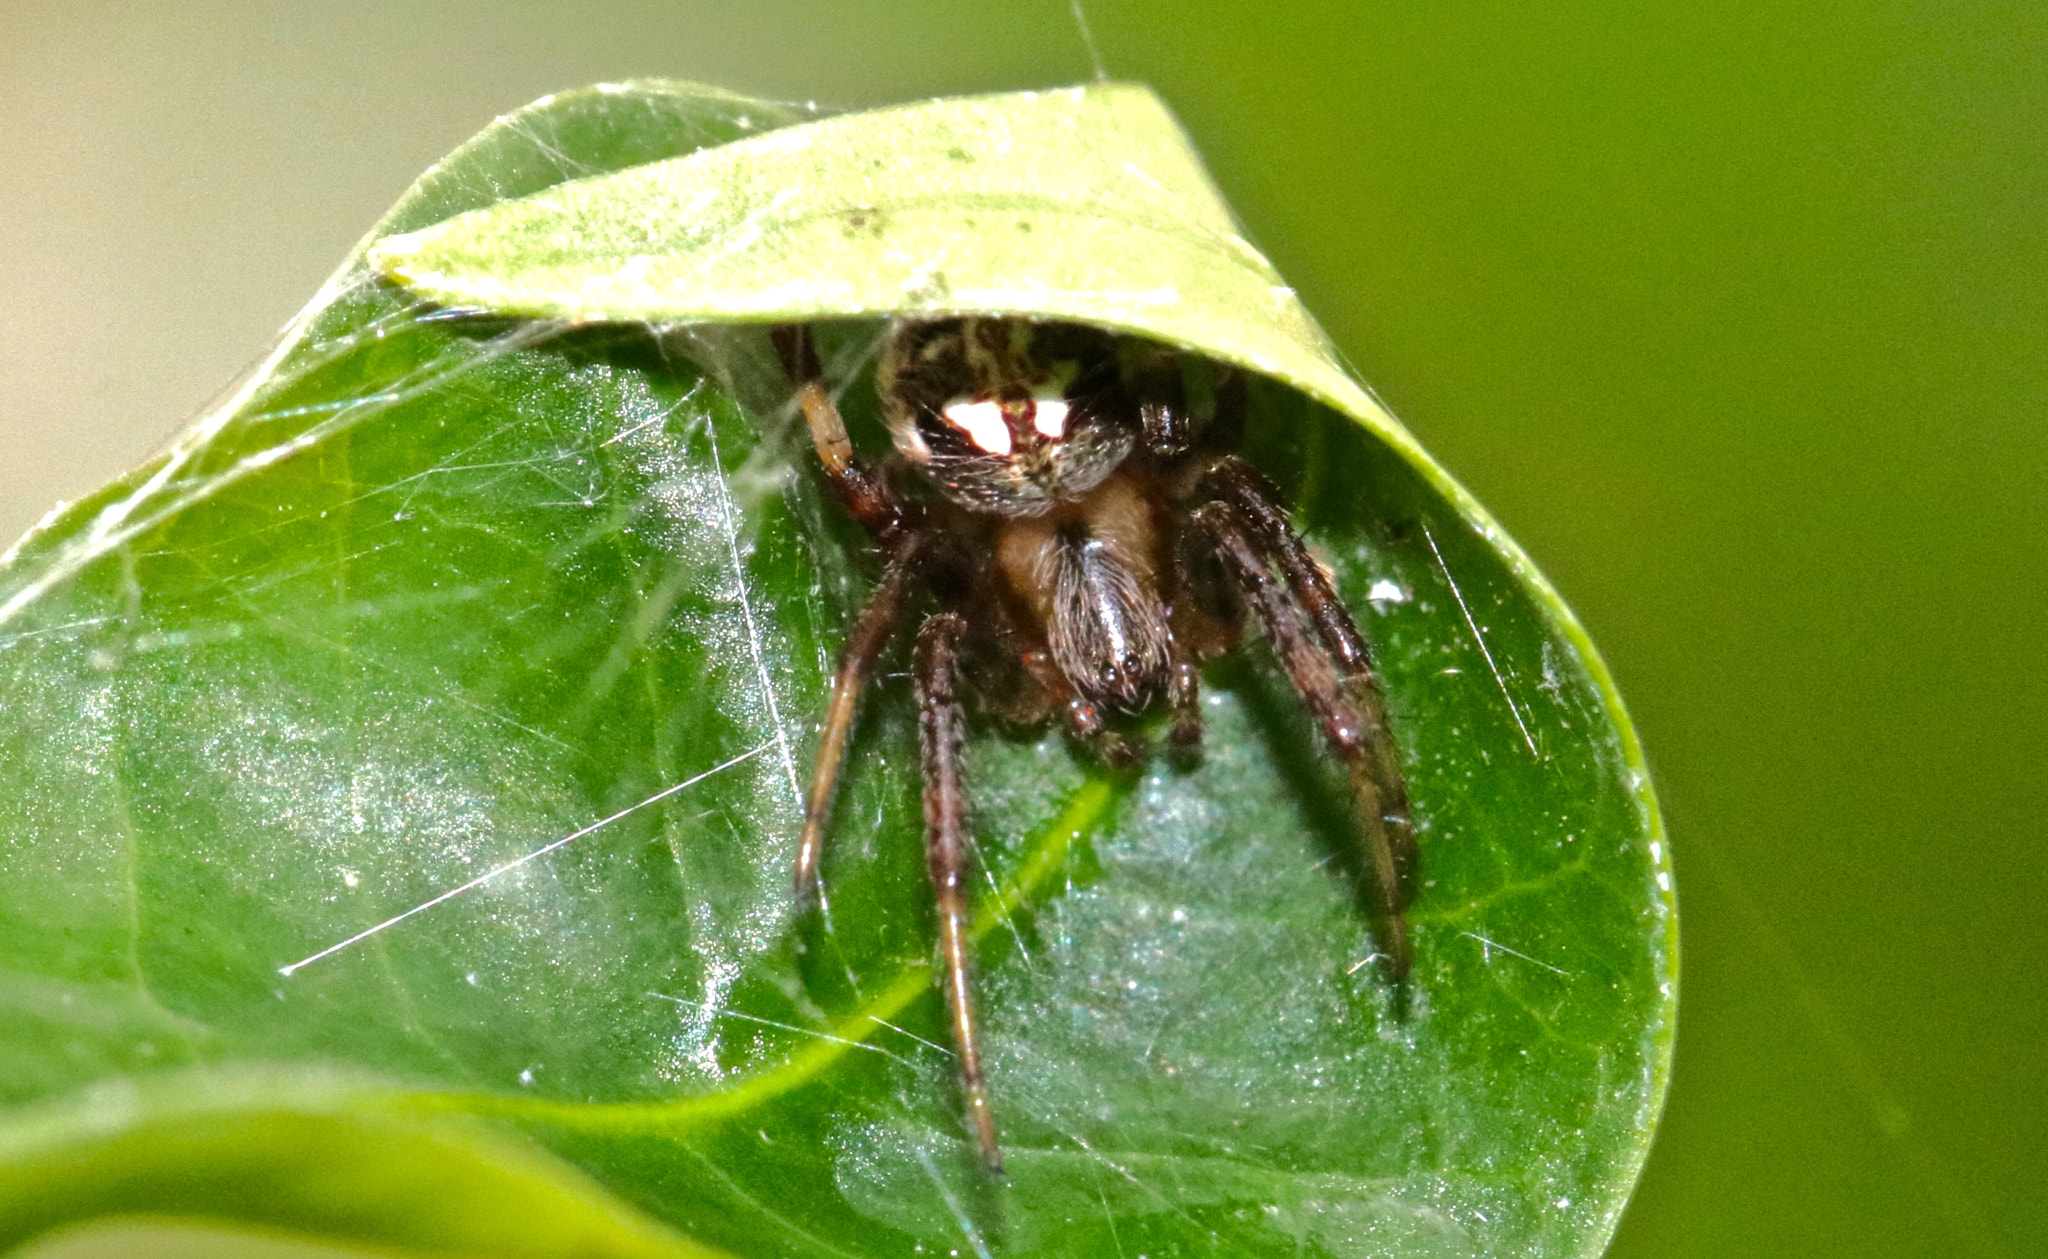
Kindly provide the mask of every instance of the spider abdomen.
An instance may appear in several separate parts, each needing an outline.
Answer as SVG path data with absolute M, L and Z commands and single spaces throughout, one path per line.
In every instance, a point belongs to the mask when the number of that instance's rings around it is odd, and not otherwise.
M 1027 611 L 1060 672 L 1080 697 L 1128 710 L 1142 708 L 1164 690 L 1172 662 L 1168 611 L 1159 593 L 1158 533 L 1150 506 L 1131 476 L 1119 473 L 1087 495 L 1052 515 L 1004 522 L 998 531 L 998 559 L 1015 603 Z

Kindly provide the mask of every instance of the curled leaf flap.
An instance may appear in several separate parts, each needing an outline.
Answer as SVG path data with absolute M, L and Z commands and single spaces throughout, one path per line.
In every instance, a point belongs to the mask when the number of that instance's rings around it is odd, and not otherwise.
M 1107 84 L 1059 90 L 939 100 L 818 120 L 665 161 L 561 185 L 377 243 L 369 262 L 385 275 L 442 304 L 543 318 L 692 323 L 963 313 L 1011 313 L 1084 322 L 1180 345 L 1287 381 L 1401 442 L 1413 440 L 1344 373 L 1323 333 L 1268 261 L 1244 238 L 1181 128 L 1155 94 L 1140 85 Z

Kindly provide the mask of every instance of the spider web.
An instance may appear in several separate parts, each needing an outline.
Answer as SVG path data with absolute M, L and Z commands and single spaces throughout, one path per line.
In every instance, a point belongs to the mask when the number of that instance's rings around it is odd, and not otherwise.
M 459 315 L 418 303 L 350 266 L 320 294 L 251 381 L 151 466 L 44 524 L 13 550 L 0 587 L 0 666 L 18 814 L 6 831 L 7 928 L 23 941 L 10 1100 L 40 1099 L 112 1074 L 253 1061 L 336 1060 L 470 1109 L 524 1119 L 615 1192 L 742 1253 L 1158 1253 L 1177 1245 L 1243 1253 L 1577 1253 L 1610 1231 L 1661 1097 L 1669 885 L 1597 684 L 1497 556 L 1383 448 L 1285 389 L 1259 389 L 1253 455 L 1288 484 L 1378 646 L 1422 810 L 1426 868 L 1417 992 L 1405 1013 L 1378 979 L 1345 870 L 1343 807 L 1285 690 L 1254 651 L 1211 672 L 1206 759 L 1112 781 L 1047 732 L 987 730 L 969 755 L 988 929 L 980 993 L 1010 1177 L 979 1177 L 954 1106 L 952 1049 L 930 990 L 913 727 L 897 656 L 868 707 L 838 810 L 825 916 L 795 920 L 787 887 L 807 753 L 841 633 L 873 574 L 859 538 L 824 497 L 760 329 L 567 328 Z M 789 120 L 639 87 L 502 121 L 490 152 L 433 172 L 406 211 L 416 218 L 602 168 Z M 880 444 L 866 375 L 878 327 L 823 329 L 828 365 L 863 445 Z

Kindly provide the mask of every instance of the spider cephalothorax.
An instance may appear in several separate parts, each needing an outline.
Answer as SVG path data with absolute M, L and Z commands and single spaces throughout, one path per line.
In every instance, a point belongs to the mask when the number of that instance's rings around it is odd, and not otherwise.
M 885 344 L 876 377 L 895 447 L 911 465 L 926 471 L 944 494 L 965 508 L 1008 516 L 1040 516 L 1094 489 L 1130 455 L 1140 437 L 1138 423 L 1121 388 L 1114 338 L 1098 331 L 1069 324 L 1046 325 L 1014 320 L 971 319 L 901 324 Z
M 885 337 L 876 382 L 900 467 L 873 467 L 855 455 L 803 327 L 778 328 L 775 338 L 827 473 L 848 511 L 870 531 L 884 555 L 883 576 L 844 646 L 820 742 L 796 869 L 799 898 L 815 893 L 818 862 L 858 697 L 908 605 L 926 605 L 912 658 L 921 736 L 928 863 L 937 899 L 941 951 L 965 1100 L 986 1164 L 1001 1167 L 968 982 L 967 807 L 961 769 L 963 661 L 975 660 L 973 695 L 1007 718 L 1030 722 L 1058 713 L 1076 738 L 1113 763 L 1134 763 L 1143 751 L 1104 719 L 1164 700 L 1173 708 L 1172 741 L 1187 749 L 1200 742 L 1199 664 L 1235 644 L 1248 611 L 1351 779 L 1386 974 L 1401 983 L 1410 967 L 1402 890 L 1414 862 L 1404 778 L 1364 638 L 1263 476 L 1233 453 L 1244 404 L 1243 381 L 1222 367 L 1199 389 L 1205 364 L 1151 343 L 1077 325 L 984 317 L 896 322 Z

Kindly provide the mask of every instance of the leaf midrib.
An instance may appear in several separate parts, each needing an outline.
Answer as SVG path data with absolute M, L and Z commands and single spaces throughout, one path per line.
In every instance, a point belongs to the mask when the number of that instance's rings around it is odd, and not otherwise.
M 911 1004 L 933 990 L 934 966 L 927 960 L 908 964 L 880 993 L 778 1065 L 743 1078 L 731 1088 L 679 1098 L 627 1102 L 591 1103 L 463 1091 L 409 1091 L 388 1095 L 384 1104 L 406 1111 L 453 1112 L 545 1122 L 558 1127 L 609 1134 L 667 1132 L 694 1127 L 742 1113 L 813 1081 L 851 1050 L 863 1047 Z M 1131 777 L 1097 774 L 1084 781 L 1052 824 L 1032 839 L 1016 872 L 978 905 L 970 936 L 977 942 L 1046 893 L 1077 843 L 1097 834 L 1136 783 Z

